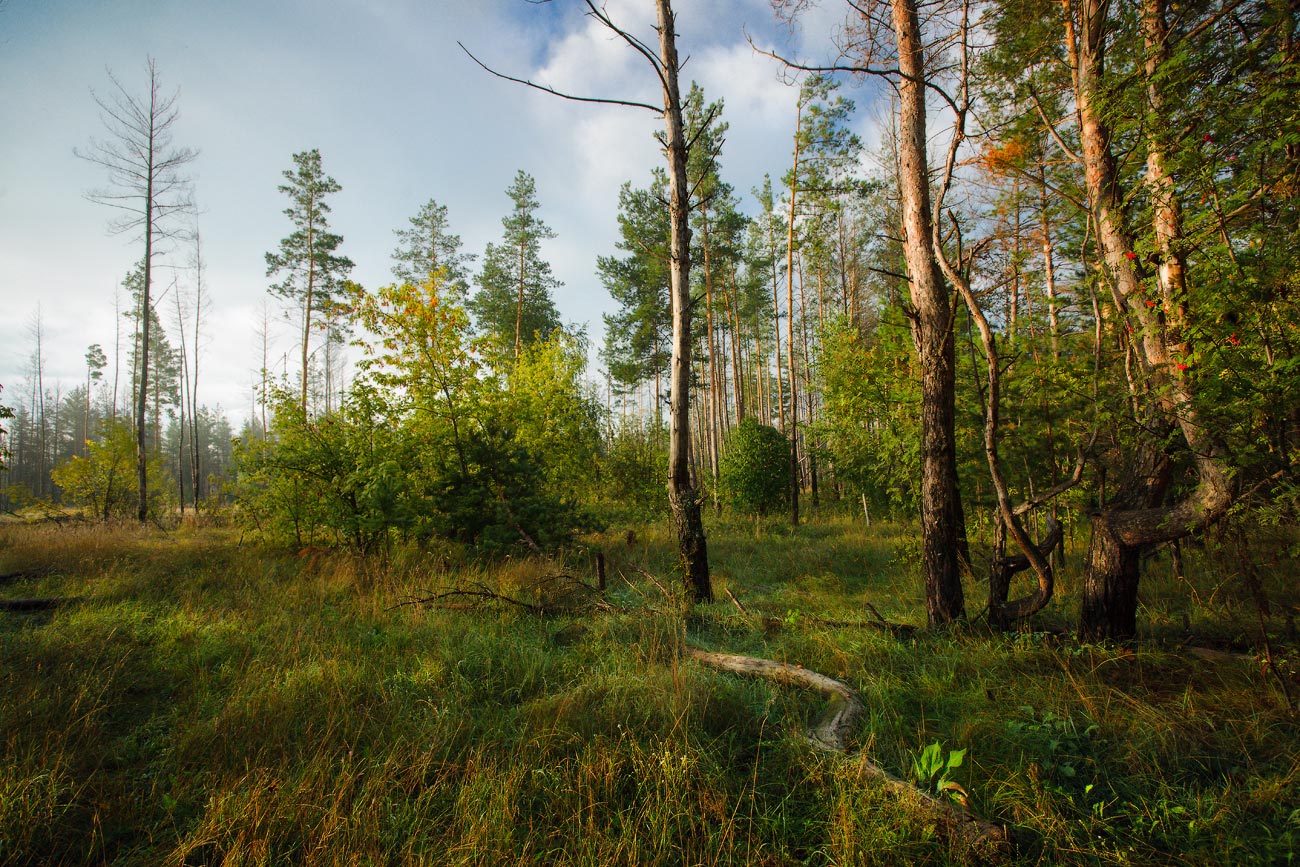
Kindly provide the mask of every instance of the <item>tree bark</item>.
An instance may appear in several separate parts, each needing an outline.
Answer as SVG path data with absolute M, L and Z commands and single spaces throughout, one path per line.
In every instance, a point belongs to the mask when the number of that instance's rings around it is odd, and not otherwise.
M 671 372 L 669 475 L 669 497 L 686 587 L 694 601 L 712 601 L 713 597 L 700 503 L 690 470 L 691 331 L 689 194 L 687 176 L 687 146 L 683 132 L 682 106 L 678 79 L 679 63 L 675 40 L 675 17 L 669 0 L 656 0 L 664 103 L 665 144 L 670 192 L 672 317 L 673 321 Z
M 1084 640 L 1128 640 L 1135 636 L 1140 554 L 1153 545 L 1179 538 L 1223 516 L 1236 494 L 1226 463 L 1226 450 L 1216 434 L 1205 427 L 1194 401 L 1195 383 L 1186 358 L 1190 358 L 1186 274 L 1178 251 L 1184 234 L 1173 181 L 1167 174 L 1162 146 L 1154 136 L 1147 143 L 1147 182 L 1153 196 L 1153 227 L 1162 258 L 1157 280 L 1158 300 L 1144 298 L 1133 242 L 1123 206 L 1126 196 L 1120 182 L 1110 131 L 1095 100 L 1104 83 L 1106 42 L 1110 26 L 1107 0 L 1082 0 L 1077 26 L 1073 0 L 1062 0 L 1067 54 L 1073 72 L 1086 184 L 1100 247 L 1117 309 L 1134 335 L 1133 350 L 1140 365 L 1139 408 L 1147 427 L 1157 432 L 1178 430 L 1192 455 L 1197 486 L 1178 503 L 1163 506 L 1170 479 L 1170 459 L 1159 436 L 1146 436 L 1131 453 L 1124 484 L 1093 518 L 1078 632 Z M 1162 101 L 1156 74 L 1171 48 L 1161 0 L 1143 0 L 1141 23 L 1148 55 L 1145 67 L 1149 97 L 1157 110 Z
M 897 0 L 891 4 L 901 78 L 898 84 L 900 103 L 898 147 L 904 250 L 908 267 L 913 314 L 911 322 L 921 375 L 922 466 L 921 492 L 922 564 L 929 624 L 946 624 L 965 617 L 961 576 L 969 561 L 956 467 L 955 418 L 955 352 L 953 332 L 953 309 L 932 244 L 932 218 L 927 157 L 924 53 L 915 0 Z
M 154 216 L 154 163 L 156 136 L 155 123 L 157 100 L 157 81 L 151 73 L 149 125 L 146 156 L 146 183 L 143 232 L 145 246 L 141 300 L 141 338 L 139 392 L 136 411 L 137 481 L 137 520 L 142 524 L 146 523 L 148 515 L 146 423 L 151 295 Z

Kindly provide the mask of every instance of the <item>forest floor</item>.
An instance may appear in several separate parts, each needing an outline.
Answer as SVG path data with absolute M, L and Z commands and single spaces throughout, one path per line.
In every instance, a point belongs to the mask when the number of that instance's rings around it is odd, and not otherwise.
M 233 530 L 0 525 L 0 598 L 75 597 L 78 602 L 38 613 L 0 612 L 0 864 L 637 864 L 963 864 L 976 856 L 945 839 L 930 820 L 861 773 L 867 757 L 897 775 L 965 799 L 978 815 L 1010 826 L 1017 842 L 1012 864 L 1288 864 L 1300 850 L 1300 718 L 1295 715 L 1297 642 L 1287 635 L 1299 592 L 1282 542 L 1255 539 L 1254 551 L 1281 554 L 1244 578 L 1234 557 L 1209 545 L 1185 552 L 1184 576 L 1175 578 L 1162 556 L 1146 564 L 1138 641 L 1128 647 L 1081 645 L 1063 635 L 1076 611 L 1070 567 L 1045 618 L 1012 634 L 991 634 L 980 625 L 897 636 L 862 624 L 874 618 L 925 626 L 912 528 L 828 518 L 798 530 L 725 518 L 708 529 L 718 602 L 681 614 L 667 527 L 652 524 L 591 537 L 566 559 L 459 565 L 413 550 L 371 560 L 322 549 L 290 552 L 247 543 Z M 814 750 L 803 733 L 825 704 L 817 694 L 710 670 L 682 654 L 686 645 L 789 662 L 845 681 L 868 706 L 853 755 Z M 561 574 L 594 584 L 592 550 L 606 553 L 608 588 L 602 598 Z M 470 590 L 556 610 L 540 616 L 523 605 L 466 594 L 413 603 L 452 590 Z M 976 616 L 984 588 L 969 584 L 967 609 Z M 1270 666 L 1261 639 L 1261 623 L 1272 635 Z

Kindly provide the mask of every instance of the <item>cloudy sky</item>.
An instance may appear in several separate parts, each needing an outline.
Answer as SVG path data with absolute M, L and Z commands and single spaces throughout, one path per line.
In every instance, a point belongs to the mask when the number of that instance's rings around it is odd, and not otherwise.
M 536 177 L 541 216 L 559 235 L 543 248 L 563 286 L 555 299 L 565 322 L 586 323 L 594 342 L 604 337 L 599 315 L 613 308 L 595 273 L 596 256 L 615 252 L 617 190 L 626 179 L 642 185 L 662 159 L 652 135 L 661 121 L 648 111 L 571 103 L 488 76 L 461 52 L 458 40 L 495 68 L 575 93 L 659 102 L 648 64 L 585 15 L 580 0 L 245 0 L 8 0 L 0 6 L 0 379 L 11 405 L 26 388 L 38 304 L 43 328 L 46 388 L 84 383 L 86 348 L 99 342 L 113 358 L 115 288 L 142 253 L 138 244 L 105 231 L 112 214 L 85 197 L 107 181 L 102 169 L 73 155 L 104 132 L 92 93 L 110 94 L 109 70 L 131 93 L 145 93 L 147 57 L 155 59 L 165 90 L 180 90 L 175 142 L 201 151 L 191 168 L 212 304 L 207 320 L 200 402 L 222 406 L 236 423 L 249 412 L 252 372 L 261 362 L 256 335 L 266 297 L 265 254 L 291 231 L 277 187 L 295 152 L 319 148 L 325 170 L 343 186 L 332 199 L 331 227 L 344 237 L 343 252 L 357 264 L 352 277 L 368 288 L 389 282 L 394 233 L 431 197 L 448 207 L 451 224 L 471 253 L 498 238 L 509 201 L 504 191 L 520 168 Z M 741 194 L 783 170 L 789 158 L 795 94 L 774 62 L 754 52 L 745 38 L 807 56 L 826 56 L 836 3 L 793 32 L 774 20 L 768 0 L 677 0 L 679 50 L 689 58 L 683 77 L 699 81 L 710 99 L 724 98 L 730 131 L 722 159 L 724 175 Z M 652 43 L 653 4 L 648 0 L 609 0 L 612 18 Z M 276 339 L 276 357 L 292 351 L 293 341 L 285 324 Z M 863 105 L 858 127 L 869 140 L 872 110 Z

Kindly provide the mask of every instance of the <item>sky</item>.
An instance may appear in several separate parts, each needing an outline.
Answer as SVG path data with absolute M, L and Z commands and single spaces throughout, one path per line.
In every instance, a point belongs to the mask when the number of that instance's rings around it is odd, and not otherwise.
M 390 282 L 395 233 L 431 198 L 446 206 L 452 228 L 472 254 L 499 238 L 510 201 L 504 192 L 520 168 L 535 176 L 541 217 L 558 235 L 541 248 L 563 285 L 554 299 L 565 323 L 585 325 L 594 347 L 604 339 L 601 315 L 615 309 L 596 273 L 596 258 L 616 252 L 618 190 L 625 180 L 643 186 L 663 158 L 652 135 L 663 122 L 648 110 L 568 102 L 488 75 L 456 45 L 460 41 L 484 62 L 506 73 L 582 95 L 662 102 L 649 64 L 590 18 L 579 0 L 227 0 L 8 0 L 0 3 L 0 380 L 10 406 L 27 390 L 39 314 L 47 391 L 85 383 L 87 347 L 101 343 L 113 364 L 115 288 L 143 253 L 140 241 L 107 232 L 113 212 L 86 197 L 108 181 L 103 169 L 74 155 L 105 133 L 94 95 L 111 95 L 110 71 L 131 94 L 145 94 L 147 59 L 155 60 L 164 91 L 179 90 L 175 144 L 200 151 L 190 167 L 210 299 L 201 349 L 200 403 L 222 407 L 236 425 L 251 412 L 252 381 L 262 361 L 258 332 L 266 303 L 276 321 L 273 357 L 288 356 L 289 377 L 296 377 L 294 338 L 281 301 L 268 296 L 265 258 L 292 229 L 278 187 L 296 152 L 319 148 L 324 169 L 343 189 L 329 199 L 331 229 L 345 238 L 340 251 L 357 263 L 351 278 L 370 289 Z M 775 20 L 768 0 L 677 0 L 678 42 L 684 82 L 698 80 L 710 100 L 723 99 L 730 128 L 721 160 L 723 177 L 745 196 L 769 173 L 778 180 L 790 158 L 796 91 L 775 61 L 754 51 L 747 39 L 800 56 L 827 57 L 837 10 L 815 8 L 795 30 Z M 608 0 L 607 10 L 622 27 L 655 44 L 651 0 Z M 868 142 L 877 140 L 871 107 L 861 105 L 856 125 Z M 172 331 L 174 302 L 165 295 L 158 310 Z M 180 248 L 162 262 L 184 263 L 188 251 Z

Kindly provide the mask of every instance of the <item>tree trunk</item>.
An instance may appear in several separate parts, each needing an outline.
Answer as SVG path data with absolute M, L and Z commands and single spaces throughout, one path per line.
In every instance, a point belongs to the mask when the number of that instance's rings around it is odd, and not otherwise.
M 137 520 L 143 525 L 147 520 L 148 503 L 147 480 L 146 415 L 148 394 L 147 390 L 152 270 L 152 254 L 154 210 L 154 119 L 155 113 L 152 109 L 156 104 L 156 82 L 151 81 L 151 109 L 149 119 L 148 152 L 146 159 L 147 174 L 145 200 L 145 218 L 143 228 L 145 246 L 141 300 L 141 338 L 139 392 L 136 412 L 137 480 Z
M 315 202 L 311 201 L 308 208 L 309 218 L 307 240 L 308 262 L 307 284 L 304 307 L 304 319 L 302 345 L 301 404 L 304 418 L 307 414 L 309 342 L 312 309 L 314 302 L 315 278 L 315 253 L 314 226 Z
M 921 490 L 922 572 L 925 585 L 928 618 L 931 625 L 945 624 L 965 617 L 961 575 L 969 560 L 956 468 L 955 419 L 955 355 L 952 305 L 933 249 L 926 134 L 924 53 L 915 0 L 895 0 L 892 6 L 901 77 L 898 83 L 900 103 L 898 150 L 903 235 L 913 310 L 912 331 L 921 373 L 922 469 Z
M 799 468 L 798 408 L 797 387 L 794 347 L 794 263 L 795 225 L 801 138 L 800 133 L 803 103 L 802 98 L 798 104 L 796 120 L 793 160 L 790 185 L 790 203 L 787 227 L 787 249 L 786 254 L 787 278 L 787 353 L 790 399 L 790 483 L 789 488 L 791 525 L 797 527 L 799 523 L 799 500 L 801 484 Z
M 670 193 L 671 251 L 671 281 L 673 332 L 671 371 L 669 474 L 669 500 L 678 541 L 679 551 L 686 586 L 694 601 L 712 601 L 712 595 L 706 541 L 698 496 L 690 472 L 690 429 L 691 333 L 689 192 L 687 178 L 687 146 L 684 138 L 681 101 L 678 79 L 679 65 L 675 39 L 675 19 L 669 0 L 656 0 L 663 83 L 666 152 Z
M 1066 50 L 1073 71 L 1086 184 L 1103 258 L 1111 280 L 1116 307 L 1136 336 L 1132 347 L 1141 367 L 1140 409 L 1147 428 L 1157 432 L 1178 430 L 1191 454 L 1197 477 L 1196 487 L 1175 505 L 1161 506 L 1169 483 L 1169 458 L 1161 436 L 1150 436 L 1135 449 L 1121 490 L 1094 518 L 1080 617 L 1079 635 L 1086 640 L 1127 640 L 1135 635 L 1140 553 L 1155 544 L 1175 540 L 1221 517 L 1234 500 L 1234 486 L 1225 460 L 1226 450 L 1215 433 L 1206 428 L 1193 399 L 1195 384 L 1181 360 L 1191 354 L 1186 325 L 1189 317 L 1183 264 L 1177 253 L 1184 234 L 1172 179 L 1167 175 L 1160 143 L 1154 136 L 1148 142 L 1147 181 L 1153 196 L 1153 226 L 1162 257 L 1157 283 L 1162 302 L 1145 304 L 1122 203 L 1127 199 L 1120 183 L 1109 130 L 1094 101 L 1103 84 L 1105 53 L 1109 23 L 1105 0 L 1084 0 L 1077 30 L 1072 0 L 1064 0 Z M 1162 1 L 1143 0 L 1142 29 L 1149 57 L 1145 68 L 1149 97 L 1157 109 L 1162 102 L 1156 72 L 1170 49 Z

